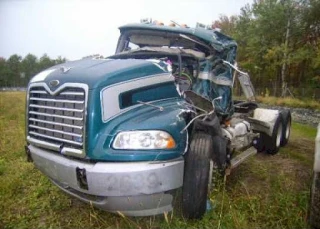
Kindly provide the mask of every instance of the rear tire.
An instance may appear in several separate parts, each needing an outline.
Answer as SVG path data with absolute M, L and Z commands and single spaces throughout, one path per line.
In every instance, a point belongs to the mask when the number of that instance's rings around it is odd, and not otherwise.
M 282 136 L 283 132 L 282 130 L 283 126 L 283 119 L 281 114 L 280 114 L 277 119 L 274 126 L 272 134 L 272 136 L 270 136 L 264 133 L 260 133 L 260 136 L 258 140 L 257 138 L 257 144 L 254 145 L 258 152 L 262 152 L 265 151 L 266 153 L 274 155 L 274 154 L 278 153 L 279 149 L 280 149 Z
M 265 149 L 266 153 L 274 155 L 275 154 L 277 154 L 280 148 L 281 144 L 283 122 L 283 118 L 282 117 L 280 113 L 275 123 L 271 137 L 266 135 L 266 143 L 265 141 L 266 146 Z
M 182 198 L 182 211 L 185 218 L 192 219 L 197 219 L 202 218 L 206 211 L 206 204 L 207 200 L 209 179 L 210 165 L 211 155 L 213 151 L 213 145 L 212 136 L 201 132 L 199 133 L 195 133 L 191 142 L 190 147 L 185 157 L 185 165 L 184 180 Z
M 287 143 L 288 143 L 291 131 L 291 114 L 290 110 L 283 110 L 281 113 L 283 120 L 282 134 L 281 143 L 280 145 L 283 146 L 287 145 Z
M 312 181 L 310 202 L 309 217 L 309 223 L 312 229 L 320 229 L 320 173 L 313 172 L 315 173 L 313 173 Z

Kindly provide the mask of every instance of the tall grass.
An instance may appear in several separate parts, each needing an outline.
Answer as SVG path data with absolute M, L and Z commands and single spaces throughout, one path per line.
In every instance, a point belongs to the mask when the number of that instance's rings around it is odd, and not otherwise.
M 270 105 L 283 106 L 298 108 L 307 108 L 317 110 L 320 112 L 320 101 L 313 100 L 309 99 L 304 99 L 304 100 L 288 97 L 283 98 L 277 97 L 266 97 L 258 96 L 257 99 L 257 101 L 262 103 Z
M 120 214 L 112 214 L 96 209 L 65 194 L 56 187 L 30 163 L 27 163 L 24 153 L 25 137 L 25 94 L 21 92 L 6 92 L 0 94 L 0 228 L 219 228 L 270 228 L 306 228 L 307 207 L 313 154 L 316 129 L 302 125 L 294 123 L 291 139 L 287 147 L 282 149 L 279 154 L 273 156 L 260 154 L 241 165 L 228 176 L 226 180 L 211 190 L 210 199 L 212 210 L 208 211 L 202 220 L 189 221 L 181 217 L 177 206 L 172 212 L 159 216 L 130 218 Z

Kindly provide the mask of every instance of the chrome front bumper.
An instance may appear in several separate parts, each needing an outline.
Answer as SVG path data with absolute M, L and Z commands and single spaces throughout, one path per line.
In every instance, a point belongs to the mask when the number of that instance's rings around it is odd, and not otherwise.
M 70 159 L 58 154 L 30 145 L 29 146 L 30 153 L 36 167 L 46 175 L 60 188 L 71 195 L 76 197 L 83 201 L 92 203 L 95 206 L 108 211 L 115 212 L 119 211 L 125 215 L 136 216 L 143 216 L 159 214 L 173 210 L 172 209 L 173 196 L 172 191 L 181 187 L 183 183 L 183 176 L 184 162 L 182 157 L 173 160 L 167 161 L 131 162 L 103 162 L 91 163 Z M 86 187 L 82 187 L 78 170 L 85 171 Z

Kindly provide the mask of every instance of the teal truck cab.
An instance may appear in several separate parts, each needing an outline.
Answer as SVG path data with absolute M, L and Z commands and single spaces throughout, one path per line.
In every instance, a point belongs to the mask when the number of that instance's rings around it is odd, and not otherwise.
M 166 26 L 151 22 L 137 24 L 131 24 L 120 27 L 120 35 L 115 55 L 105 58 L 87 58 L 58 65 L 45 70 L 32 78 L 28 86 L 26 116 L 26 153 L 29 160 L 56 185 L 65 192 L 83 201 L 105 210 L 131 216 L 143 216 L 161 214 L 172 210 L 175 196 L 182 189 L 182 211 L 187 218 L 201 218 L 205 212 L 207 197 L 210 190 L 212 173 L 217 170 L 224 173 L 258 151 L 265 151 L 271 154 L 277 153 L 280 146 L 285 145 L 289 139 L 291 118 L 290 112 L 262 109 L 254 102 L 254 94 L 248 75 L 237 68 L 235 64 L 237 45 L 234 40 L 215 30 L 209 30 L 201 27 L 193 28 L 182 26 Z M 238 78 L 248 101 L 232 101 L 232 89 L 236 78 Z

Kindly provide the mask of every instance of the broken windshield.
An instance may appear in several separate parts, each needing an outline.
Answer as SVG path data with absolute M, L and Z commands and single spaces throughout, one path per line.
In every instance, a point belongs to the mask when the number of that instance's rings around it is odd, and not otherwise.
M 147 47 L 169 49 L 183 49 L 192 50 L 203 53 L 206 57 L 207 56 L 213 53 L 213 49 L 209 46 L 195 37 L 187 36 L 182 34 L 164 31 L 159 31 L 137 30 L 132 30 L 122 33 L 118 44 L 117 53 L 121 52 L 139 50 L 139 49 Z

